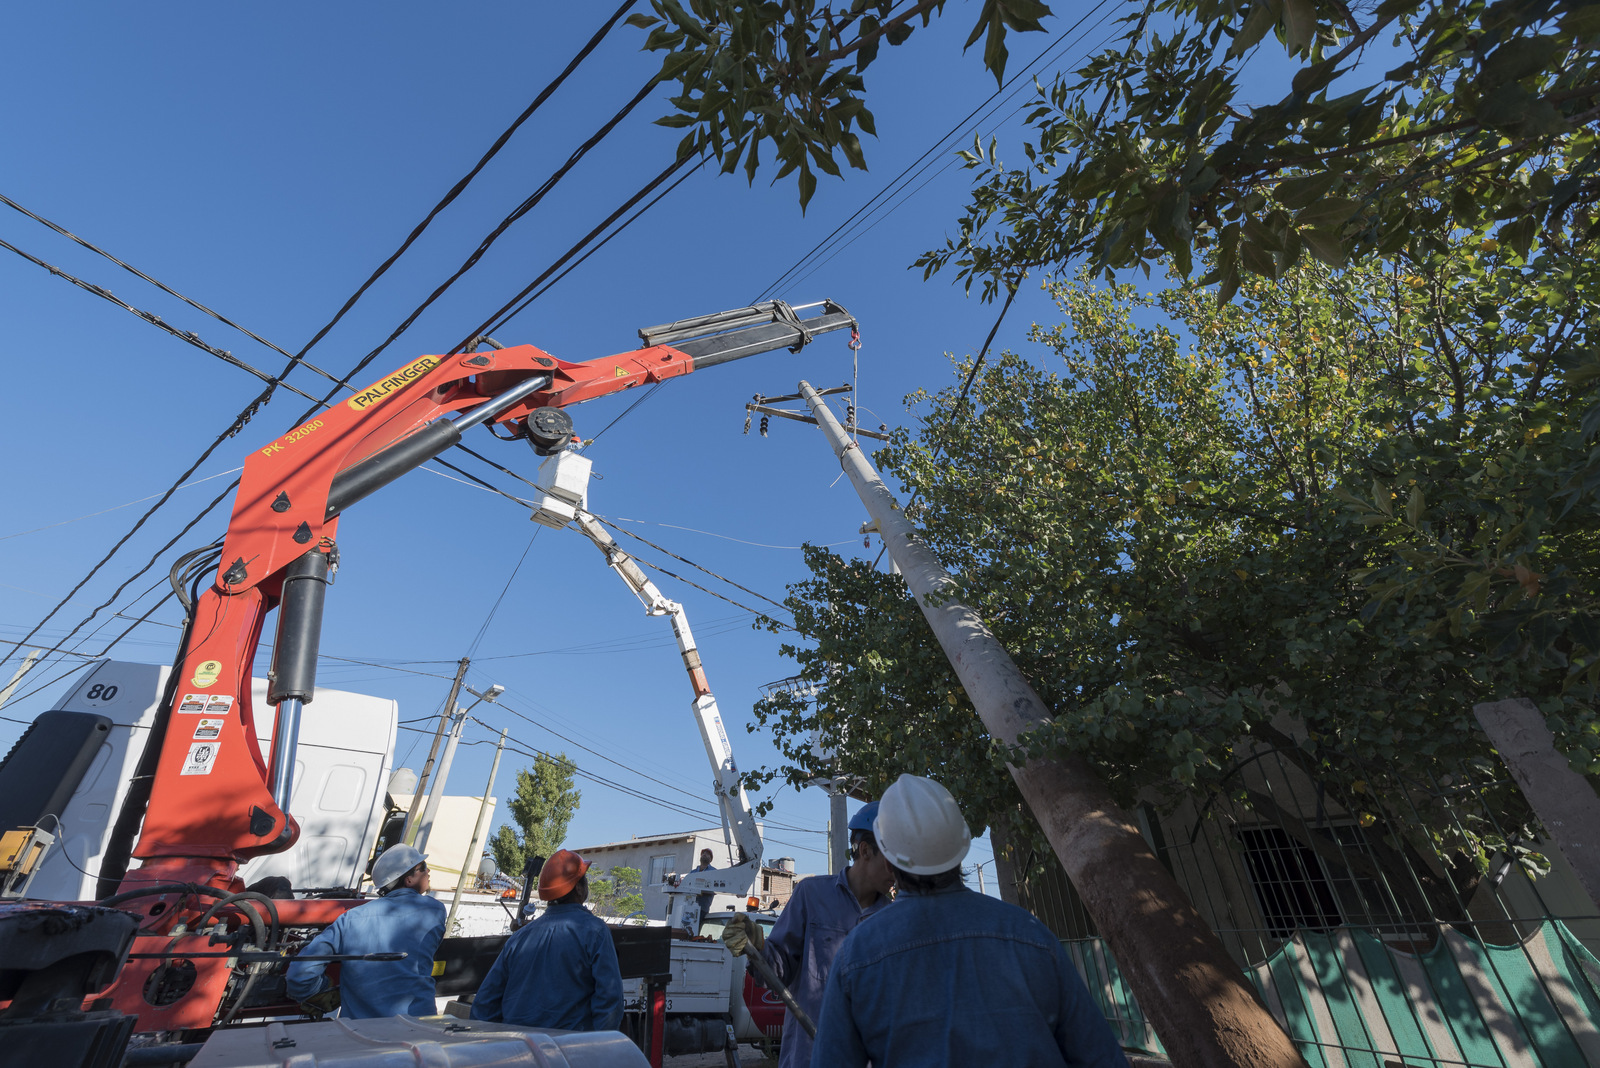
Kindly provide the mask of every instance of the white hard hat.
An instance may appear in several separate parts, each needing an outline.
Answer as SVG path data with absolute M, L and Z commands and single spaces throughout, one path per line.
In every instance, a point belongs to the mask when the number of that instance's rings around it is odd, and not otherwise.
M 970 849 L 970 831 L 955 800 L 948 790 L 933 780 L 903 773 L 883 794 L 873 826 L 873 832 L 880 850 L 891 865 L 903 872 L 919 875 L 934 875 L 957 867 Z
M 426 856 L 412 846 L 402 844 L 393 846 L 385 850 L 376 860 L 372 869 L 373 884 L 381 890 L 404 877 L 407 873 L 426 860 Z

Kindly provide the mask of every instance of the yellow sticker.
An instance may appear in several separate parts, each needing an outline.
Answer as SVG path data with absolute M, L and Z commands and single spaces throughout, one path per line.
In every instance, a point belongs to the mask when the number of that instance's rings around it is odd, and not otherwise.
M 614 377 L 628 377 L 629 372 L 617 365 L 614 370 Z
M 401 390 L 440 364 L 441 360 L 435 356 L 424 356 L 403 367 L 384 379 L 374 383 L 347 401 L 348 406 L 357 411 L 362 411 L 382 401 L 391 395 Z
M 221 662 L 214 660 L 208 660 L 200 663 L 190 683 L 199 688 L 207 688 L 216 683 L 222 668 Z
M 438 977 L 444 974 L 446 966 L 446 962 L 442 960 L 434 960 L 432 968 L 432 977 Z

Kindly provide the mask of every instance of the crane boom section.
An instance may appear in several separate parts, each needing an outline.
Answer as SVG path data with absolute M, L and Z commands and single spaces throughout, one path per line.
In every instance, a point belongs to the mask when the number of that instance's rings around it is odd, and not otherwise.
M 744 789 L 726 730 L 708 681 L 684 608 L 667 598 L 592 514 L 579 510 L 576 521 L 579 530 L 604 554 L 610 567 L 619 574 L 650 615 L 668 615 L 678 648 L 694 694 L 693 713 L 714 775 L 713 783 L 725 829 L 735 848 L 737 865 L 750 867 L 750 878 L 741 889 L 728 889 L 724 892 L 741 893 L 753 884 L 763 853 L 763 842 Z M 718 873 L 720 881 L 727 882 L 729 872 Z
M 847 311 L 827 301 L 807 319 L 785 304 L 775 302 L 641 331 L 642 348 L 575 364 L 528 345 L 415 358 L 254 451 L 246 460 L 214 581 L 197 595 L 147 747 L 156 757 L 152 773 L 138 775 L 117 822 L 129 832 L 109 848 L 99 874 L 102 884 L 150 890 L 141 906 L 169 932 L 141 937 L 135 947 L 170 954 L 169 939 L 205 908 L 185 887 L 238 893 L 237 867 L 250 857 L 287 850 L 300 832 L 290 813 L 299 715 L 314 694 L 323 598 L 338 564 L 337 530 L 343 510 L 454 445 L 472 425 L 494 423 L 548 455 L 573 439 L 571 420 L 558 409 L 760 352 L 805 345 L 815 334 L 855 327 Z M 140 958 L 124 968 L 112 994 L 116 1009 L 139 1016 L 139 1030 L 181 1030 L 213 1026 L 229 966 L 207 959 L 190 993 L 157 1005 L 141 993 L 162 963 Z M 709 753 L 727 755 L 717 779 L 726 811 L 748 853 L 759 863 L 759 843 L 709 690 L 696 690 L 697 714 Z M 261 757 L 251 703 L 252 665 L 268 612 L 279 609 L 267 698 L 277 709 L 270 760 Z M 283 926 L 326 924 L 361 899 L 277 902 Z M 684 625 L 686 664 L 697 655 Z M 130 856 L 143 864 L 125 881 Z

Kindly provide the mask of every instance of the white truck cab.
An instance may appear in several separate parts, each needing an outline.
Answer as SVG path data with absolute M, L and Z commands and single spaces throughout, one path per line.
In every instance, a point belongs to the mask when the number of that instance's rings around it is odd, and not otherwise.
M 398 704 L 392 700 L 318 687 L 312 707 L 315 713 L 302 719 L 291 809 L 302 830 L 298 841 L 286 852 L 255 858 L 241 867 L 239 875 L 248 885 L 269 876 L 285 876 L 295 888 L 358 887 L 381 828 L 398 718 Z M 59 817 L 61 834 L 28 889 L 29 898 L 62 901 L 95 899 L 100 864 L 121 806 L 144 749 L 170 667 L 109 660 L 88 665 L 52 710 L 91 713 L 111 719 L 111 727 Z M 253 707 L 266 713 L 257 717 L 258 741 L 266 757 L 273 722 L 264 679 L 253 679 Z

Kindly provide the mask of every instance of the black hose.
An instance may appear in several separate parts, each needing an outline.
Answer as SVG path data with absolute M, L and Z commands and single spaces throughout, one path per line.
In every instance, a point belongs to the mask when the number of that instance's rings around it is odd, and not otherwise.
M 174 892 L 198 893 L 220 898 L 229 896 L 227 892 L 195 883 L 168 882 L 152 884 L 145 887 L 118 893 L 106 898 L 97 900 L 95 904 L 102 907 L 115 907 L 124 901 L 142 897 L 159 896 Z
M 281 924 L 275 901 L 261 892 L 247 890 L 229 895 L 223 900 L 216 903 L 195 926 L 200 928 L 217 910 L 230 905 L 238 905 L 244 899 L 252 902 L 259 901 L 265 905 L 265 915 L 270 926 L 269 930 L 264 933 L 265 943 L 258 938 L 257 944 L 264 950 L 271 950 L 277 946 Z
M 219 910 L 230 907 L 235 908 L 249 920 L 255 935 L 254 944 L 265 949 L 266 926 L 261 913 L 256 910 L 253 903 L 240 902 L 235 899 L 241 895 L 231 895 L 214 903 L 189 929 L 188 934 L 200 934 L 215 916 Z M 167 952 L 171 952 L 173 944 L 184 935 L 173 936 L 167 947 Z

